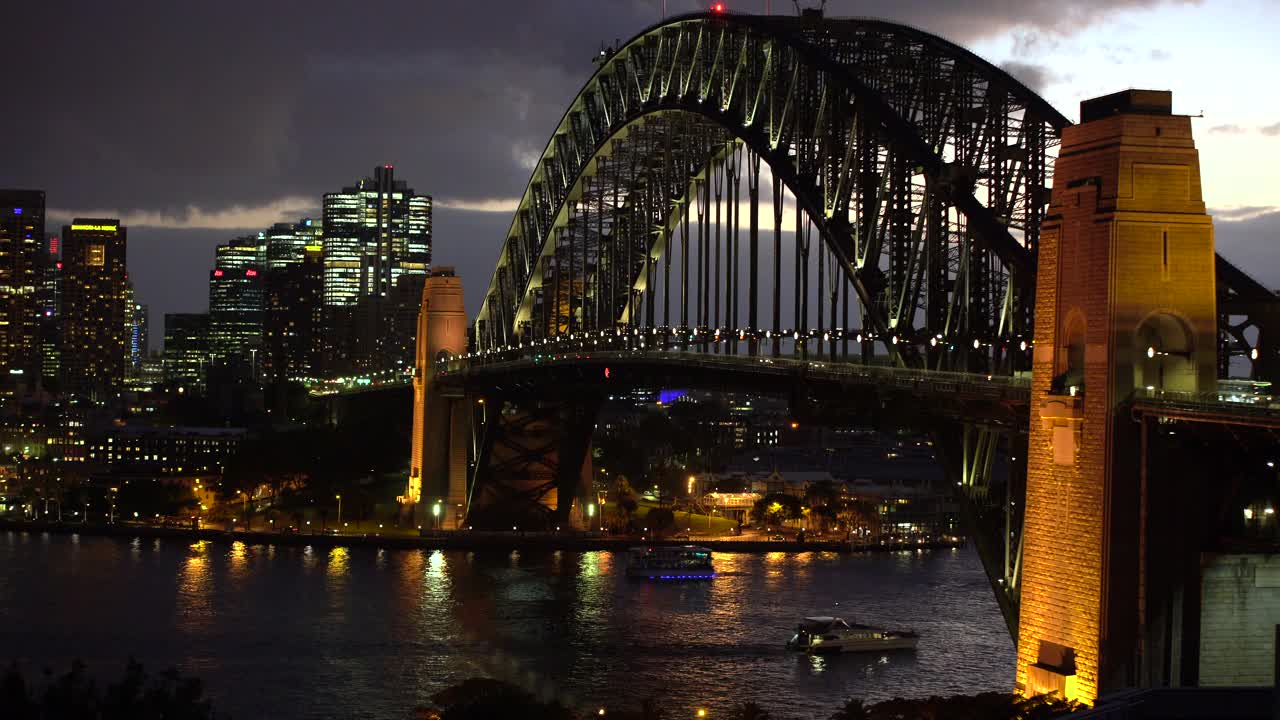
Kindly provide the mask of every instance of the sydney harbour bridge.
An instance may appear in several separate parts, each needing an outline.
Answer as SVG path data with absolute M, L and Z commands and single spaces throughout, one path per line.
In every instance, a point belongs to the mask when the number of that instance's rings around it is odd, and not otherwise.
M 1155 561 L 1118 559 L 1116 546 L 1143 548 L 1158 498 L 1147 494 L 1148 473 L 1209 460 L 1208 448 L 1227 432 L 1242 458 L 1272 442 L 1280 414 L 1246 390 L 1226 392 L 1212 383 L 1234 371 L 1260 381 L 1280 377 L 1280 298 L 1212 251 L 1212 230 L 1200 200 L 1198 161 L 1184 174 L 1151 171 L 1153 194 L 1108 188 L 1092 175 L 1054 184 L 1064 139 L 1074 125 L 1017 79 L 959 46 L 914 28 L 877 20 L 829 18 L 811 10 L 795 17 L 705 13 L 671 18 L 600 54 L 594 71 L 553 132 L 512 219 L 477 316 L 465 319 L 459 280 L 442 271 L 429 281 L 420 323 L 413 466 L 407 500 L 445 502 L 453 525 L 482 525 L 500 509 L 541 508 L 551 524 L 582 522 L 590 481 L 590 439 L 602 398 L 625 387 L 702 387 L 783 394 L 804 422 L 865 423 L 932 432 L 939 459 L 959 491 L 972 537 L 1015 638 L 1019 635 L 1030 464 L 1073 464 L 1092 443 L 1088 405 L 1103 393 L 1095 380 L 1085 395 L 1087 366 L 1130 373 L 1107 402 L 1106 456 L 1133 470 L 1132 493 L 1103 482 L 1107 528 L 1118 508 L 1142 507 L 1140 530 L 1108 532 L 1101 549 L 1084 542 L 1083 551 L 1110 558 L 1086 594 L 1147 604 L 1123 617 L 1137 628 L 1123 651 L 1097 647 L 1097 628 L 1080 636 L 1023 618 L 1018 683 L 1091 699 L 1098 690 L 1185 671 L 1149 658 L 1169 643 L 1147 627 L 1161 611 L 1147 600 L 1158 582 L 1182 582 L 1173 570 L 1161 576 Z M 1210 322 L 1145 320 L 1114 334 L 1072 340 L 1060 304 L 1036 314 L 1045 227 L 1065 238 L 1072 205 L 1091 192 L 1122 209 L 1147 196 L 1167 226 L 1195 214 L 1207 228 L 1209 254 L 1194 278 L 1208 298 Z M 1140 92 L 1093 101 L 1096 117 L 1161 115 L 1153 141 L 1137 142 L 1135 152 L 1194 153 L 1189 123 Z M 1164 278 L 1182 271 L 1181 230 L 1164 230 Z M 1177 427 L 1191 450 L 1148 460 Z M 1135 563 L 1139 586 L 1117 593 L 1108 580 Z M 1167 316 L 1186 316 L 1166 288 L 1155 303 Z M 1133 179 L 1160 163 L 1137 163 Z M 1056 267 L 1069 262 L 1053 240 Z

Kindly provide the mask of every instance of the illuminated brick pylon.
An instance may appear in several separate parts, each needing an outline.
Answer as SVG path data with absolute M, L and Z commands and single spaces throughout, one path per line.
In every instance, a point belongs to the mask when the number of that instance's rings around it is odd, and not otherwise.
M 467 455 L 470 427 L 467 414 L 470 409 L 468 401 L 459 394 L 448 394 L 433 382 L 437 360 L 445 356 L 455 356 L 466 352 L 468 319 L 465 312 L 462 283 L 451 267 L 435 267 L 425 282 L 417 329 L 411 464 L 408 485 L 401 501 L 413 507 L 413 515 L 419 525 L 448 529 L 455 528 L 465 515 Z
M 1144 570 L 1141 509 L 1146 497 L 1138 469 L 1137 425 L 1122 410 L 1135 389 L 1215 390 L 1217 326 L 1213 227 L 1202 200 L 1199 164 L 1189 117 L 1171 115 L 1171 93 L 1131 90 L 1081 103 L 1081 124 L 1066 129 L 1055 171 L 1051 206 L 1042 227 L 1038 254 L 1032 396 L 1016 685 L 1027 694 L 1051 692 L 1092 704 L 1101 693 L 1151 682 L 1142 653 Z

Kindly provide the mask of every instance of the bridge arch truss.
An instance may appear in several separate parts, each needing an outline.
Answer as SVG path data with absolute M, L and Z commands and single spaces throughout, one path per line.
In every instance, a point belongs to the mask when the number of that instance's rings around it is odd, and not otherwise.
M 572 103 L 540 159 L 511 225 L 474 328 L 479 351 L 629 330 L 656 337 L 653 342 L 734 353 L 798 351 L 869 358 L 878 341 L 899 364 L 991 372 L 1027 368 L 1035 252 L 1059 130 L 1069 123 L 1024 85 L 963 49 L 915 29 L 878 21 L 698 14 L 672 19 L 601 55 L 599 68 Z M 768 217 L 760 218 L 761 194 L 772 188 Z

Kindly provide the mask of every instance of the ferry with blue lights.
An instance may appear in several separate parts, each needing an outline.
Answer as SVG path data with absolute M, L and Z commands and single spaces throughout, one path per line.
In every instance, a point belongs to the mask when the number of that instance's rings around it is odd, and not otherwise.
M 712 551 L 704 547 L 688 545 L 682 546 L 636 547 L 630 549 L 626 573 L 629 578 L 656 580 L 701 580 L 714 578 L 715 574 L 711 557 Z

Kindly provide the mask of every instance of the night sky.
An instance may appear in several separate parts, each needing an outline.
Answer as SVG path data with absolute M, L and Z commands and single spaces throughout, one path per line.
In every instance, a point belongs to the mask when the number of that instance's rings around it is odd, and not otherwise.
M 13 3 L 4 20 L 6 108 L 0 115 L 0 186 L 46 189 L 52 230 L 75 215 L 121 217 L 129 227 L 129 270 L 156 326 L 164 312 L 204 311 L 213 245 L 277 222 L 318 215 L 320 197 L 389 162 L 412 187 L 435 196 L 435 263 L 457 265 L 468 287 L 468 307 L 478 307 L 512 212 L 535 160 L 567 105 L 595 68 L 591 61 L 603 41 L 624 40 L 662 17 L 662 0 L 495 0 L 391 2 L 266 1 L 83 3 L 54 1 Z M 940 34 L 1011 70 L 1074 120 L 1080 99 L 1136 85 L 1174 90 L 1175 112 L 1206 115 L 1195 124 L 1203 161 L 1206 200 L 1216 215 L 1219 249 L 1273 287 L 1280 285 L 1280 101 L 1253 78 L 1275 77 L 1280 65 L 1270 32 L 1280 25 L 1280 7 L 1270 0 L 832 0 L 827 14 L 887 17 Z M 731 10 L 764 11 L 766 0 L 729 2 Z M 703 8 L 705 4 L 668 0 L 669 14 Z M 791 2 L 772 0 L 773 12 L 794 12 Z

